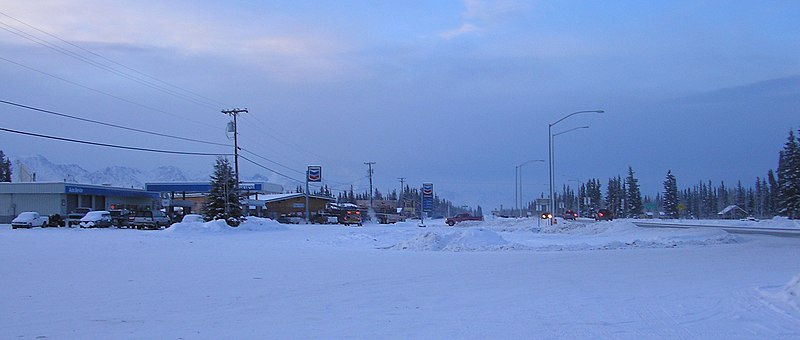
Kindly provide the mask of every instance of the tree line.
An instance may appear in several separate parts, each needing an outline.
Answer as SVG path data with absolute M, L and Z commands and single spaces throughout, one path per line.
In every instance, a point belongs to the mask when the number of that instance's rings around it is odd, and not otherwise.
M 769 218 L 775 216 L 783 216 L 793 219 L 800 219 L 800 137 L 790 130 L 787 140 L 779 154 L 777 171 L 768 170 L 764 177 L 757 177 L 751 186 L 746 187 L 740 180 L 733 186 L 728 186 L 722 181 L 717 185 L 710 181 L 702 181 L 689 187 L 679 190 L 676 177 L 669 169 L 663 183 L 665 189 L 654 197 L 642 196 L 634 171 L 629 165 L 627 177 L 616 176 L 609 179 L 604 192 L 599 179 L 590 179 L 585 183 L 581 183 L 577 193 L 565 185 L 555 198 L 560 207 L 577 211 L 588 217 L 599 209 L 608 209 L 617 217 L 643 217 L 650 213 L 670 218 L 717 218 L 719 212 L 731 205 L 735 205 L 750 215 L 761 218 Z

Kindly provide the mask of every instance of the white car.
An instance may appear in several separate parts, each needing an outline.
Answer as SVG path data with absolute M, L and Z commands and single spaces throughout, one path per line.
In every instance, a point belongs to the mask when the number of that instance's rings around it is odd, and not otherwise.
M 42 216 L 37 212 L 21 212 L 16 218 L 12 220 L 12 229 L 23 228 L 42 227 L 46 227 L 49 221 L 48 216 Z
M 105 228 L 110 227 L 112 223 L 112 219 L 110 211 L 104 211 L 92 211 L 88 212 L 85 216 L 80 219 L 79 226 L 82 228 Z
M 204 223 L 205 221 L 203 216 L 198 214 L 188 214 L 184 216 L 183 217 L 181 221 L 183 223 Z

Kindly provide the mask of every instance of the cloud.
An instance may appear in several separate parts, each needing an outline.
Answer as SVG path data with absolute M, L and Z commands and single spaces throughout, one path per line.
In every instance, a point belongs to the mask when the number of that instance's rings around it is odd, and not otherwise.
M 457 28 L 445 31 L 438 34 L 439 37 L 448 40 L 471 33 L 483 31 L 489 26 L 513 13 L 517 12 L 524 8 L 517 0 L 464 0 L 464 11 L 461 15 L 463 21 L 461 25 Z
M 439 33 L 438 35 L 442 38 L 447 40 L 455 38 L 462 35 L 477 31 L 478 29 L 474 24 L 466 22 L 462 24 L 462 26 L 455 29 Z
M 292 21 L 269 13 L 247 12 L 245 8 L 225 8 L 226 13 L 220 13 L 215 8 L 183 3 L 147 3 L 127 2 L 123 5 L 94 0 L 13 2 L 0 0 L 2 12 L 63 39 L 84 46 L 111 46 L 115 45 L 171 51 L 178 54 L 196 54 L 236 60 L 240 62 L 255 65 L 264 72 L 283 80 L 325 78 L 345 74 L 348 68 L 344 58 L 339 57 L 350 49 L 345 39 L 325 30 L 324 25 L 316 25 L 317 29 L 311 29 L 299 20 Z M 5 16 L 0 16 L 1 22 L 60 45 L 57 40 Z M 21 44 L 35 44 L 14 35 L 0 30 L 0 43 Z M 226 17 L 247 16 L 248 20 L 225 20 Z

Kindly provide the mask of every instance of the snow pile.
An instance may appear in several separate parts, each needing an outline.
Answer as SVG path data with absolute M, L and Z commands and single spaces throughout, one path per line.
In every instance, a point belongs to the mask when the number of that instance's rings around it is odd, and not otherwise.
M 458 230 L 450 232 L 434 231 L 426 231 L 408 240 L 400 242 L 392 246 L 387 249 L 404 250 L 433 251 L 481 251 L 506 250 L 516 248 L 501 236 L 495 232 L 484 228 L 469 228 L 462 230 Z
M 567 221 L 562 219 L 558 219 L 556 224 L 551 225 L 546 221 L 542 222 L 541 227 L 539 227 L 539 232 L 547 234 L 588 234 L 586 235 L 599 234 L 608 231 L 610 226 L 615 226 L 619 224 L 619 222 L 594 222 L 572 221 Z
M 776 298 L 777 298 L 793 307 L 798 310 L 800 310 L 800 275 L 796 275 L 780 292 L 777 293 Z
M 216 220 L 208 222 L 184 222 L 176 223 L 163 231 L 178 234 L 216 233 L 228 233 L 243 232 L 264 231 L 287 230 L 287 227 L 273 220 L 269 219 L 254 217 L 249 217 L 237 227 L 231 227 L 223 220 Z
M 777 216 L 769 220 L 764 220 L 759 222 L 758 225 L 760 227 L 772 228 L 795 229 L 800 229 L 800 220 L 791 220 L 786 217 L 781 216 Z

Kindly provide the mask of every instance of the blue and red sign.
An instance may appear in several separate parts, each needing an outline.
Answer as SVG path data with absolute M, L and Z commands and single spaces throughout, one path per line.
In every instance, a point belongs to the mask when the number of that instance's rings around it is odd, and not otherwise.
M 428 212 L 433 212 L 433 198 L 434 197 L 433 190 L 433 183 L 423 183 L 422 188 L 422 207 L 423 211 Z
M 322 166 L 308 166 L 307 174 L 307 178 L 308 182 L 321 182 L 322 177 L 321 172 L 322 172 L 321 167 Z

